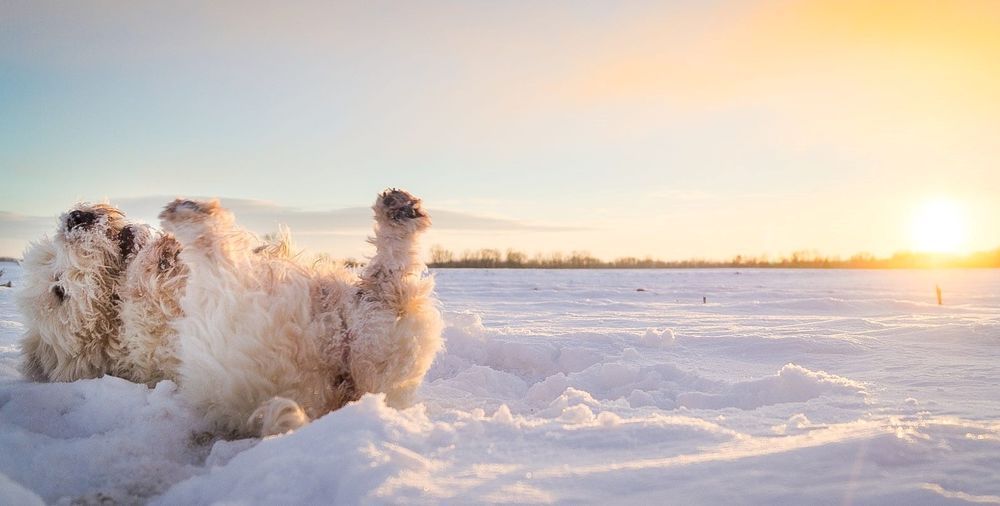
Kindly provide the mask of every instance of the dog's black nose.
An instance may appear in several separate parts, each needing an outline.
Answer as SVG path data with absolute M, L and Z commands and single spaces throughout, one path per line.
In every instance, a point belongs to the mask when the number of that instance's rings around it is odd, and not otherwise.
M 120 255 L 122 259 L 126 259 L 130 253 L 132 253 L 135 246 L 135 242 L 136 238 L 133 226 L 130 225 L 125 227 L 120 231 L 119 238 Z
M 80 226 L 88 226 L 94 223 L 97 217 L 96 213 L 88 211 L 73 210 L 69 215 L 66 221 L 67 230 L 73 230 Z

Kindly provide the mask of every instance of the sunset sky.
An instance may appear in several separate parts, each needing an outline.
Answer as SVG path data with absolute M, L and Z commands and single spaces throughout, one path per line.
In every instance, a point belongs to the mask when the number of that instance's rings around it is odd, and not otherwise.
M 1000 2 L 843 1 L 733 2 L 293 2 L 60 2 L 12 0 L 0 6 L 0 255 L 19 256 L 29 240 L 51 231 L 55 216 L 76 201 L 108 199 L 135 217 L 154 222 L 158 207 L 175 196 L 220 196 L 250 228 L 261 233 L 288 223 L 300 245 L 340 257 L 362 255 L 370 219 L 365 209 L 383 187 L 401 186 L 424 198 L 437 224 L 427 242 L 458 250 L 483 247 L 516 248 L 534 252 L 583 250 L 605 258 L 630 255 L 669 259 L 788 253 L 806 249 L 832 255 L 930 248 L 944 240 L 959 252 L 1000 247 Z

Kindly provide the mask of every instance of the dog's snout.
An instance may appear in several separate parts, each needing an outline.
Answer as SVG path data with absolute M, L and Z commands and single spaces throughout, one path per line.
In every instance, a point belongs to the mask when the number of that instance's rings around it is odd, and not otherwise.
M 56 285 L 52 287 L 52 293 L 58 298 L 59 302 L 63 302 L 65 300 L 66 296 L 64 289 L 60 285 Z
M 81 226 L 88 226 L 92 224 L 96 221 L 97 217 L 96 213 L 88 211 L 73 210 L 67 218 L 66 223 L 67 230 L 73 230 Z

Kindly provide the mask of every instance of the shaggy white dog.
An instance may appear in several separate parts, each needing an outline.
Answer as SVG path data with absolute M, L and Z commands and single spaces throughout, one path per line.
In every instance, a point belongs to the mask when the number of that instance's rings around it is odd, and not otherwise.
M 149 384 L 176 376 L 176 338 L 168 322 L 179 315 L 179 302 L 187 270 L 175 261 L 179 244 L 169 235 L 157 232 L 145 225 L 127 222 L 123 213 L 109 204 L 79 203 L 60 217 L 54 239 L 44 238 L 28 247 L 23 262 L 25 281 L 16 298 L 19 308 L 26 317 L 28 329 L 22 340 L 22 371 L 28 378 L 38 381 L 70 381 L 110 374 Z
M 375 202 L 375 254 L 360 277 L 343 268 L 325 264 L 306 266 L 287 258 L 254 254 L 254 237 L 236 225 L 232 214 L 213 201 L 175 200 L 160 215 L 164 228 L 174 234 L 182 247 L 178 257 L 191 270 L 180 306 L 183 314 L 174 324 L 181 337 L 179 372 L 182 395 L 220 431 L 233 435 L 270 435 L 293 429 L 368 392 L 384 392 L 390 406 L 406 406 L 441 345 L 442 322 L 432 297 L 433 279 L 426 275 L 415 241 L 431 223 L 419 200 L 400 190 L 387 190 Z
M 59 217 L 57 231 L 53 239 L 46 237 L 30 245 L 23 256 L 24 282 L 16 295 L 16 303 L 26 318 L 27 330 L 21 342 L 23 356 L 22 371 L 28 378 L 38 381 L 69 381 L 115 373 L 124 351 L 119 334 L 120 321 L 117 314 L 118 291 L 126 264 L 124 247 L 122 233 L 128 225 L 120 211 L 107 204 L 79 204 Z
M 155 230 L 147 225 L 128 222 L 120 210 L 106 203 L 97 204 L 79 203 L 59 217 L 55 238 L 44 238 L 30 245 L 24 256 L 24 282 L 16 297 L 19 308 L 26 317 L 27 331 L 22 339 L 22 372 L 30 379 L 37 381 L 71 381 L 109 374 L 152 385 L 163 379 L 177 380 L 177 335 L 171 324 L 180 314 L 180 299 L 186 283 L 187 269 L 178 259 L 180 245 L 171 234 Z M 256 252 L 270 256 L 289 256 L 288 234 L 282 234 L 276 240 L 257 245 Z

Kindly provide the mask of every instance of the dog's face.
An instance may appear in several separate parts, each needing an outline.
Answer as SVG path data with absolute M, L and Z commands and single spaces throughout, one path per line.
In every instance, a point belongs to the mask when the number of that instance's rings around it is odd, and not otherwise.
M 69 250 L 88 256 L 97 255 L 105 255 L 117 257 L 120 264 L 122 232 L 127 226 L 124 213 L 109 204 L 99 204 L 79 203 L 59 217 L 55 238 L 56 242 L 60 243 Z
M 18 304 L 33 326 L 37 327 L 46 343 L 69 354 L 75 354 L 95 340 L 102 340 L 115 335 L 117 324 L 116 310 L 117 290 L 123 276 L 128 255 L 136 249 L 136 241 L 143 239 L 135 233 L 135 228 L 127 223 L 122 212 L 107 204 L 83 204 L 75 206 L 59 217 L 56 233 L 52 239 L 46 238 L 31 245 L 24 255 L 25 283 L 18 296 Z

